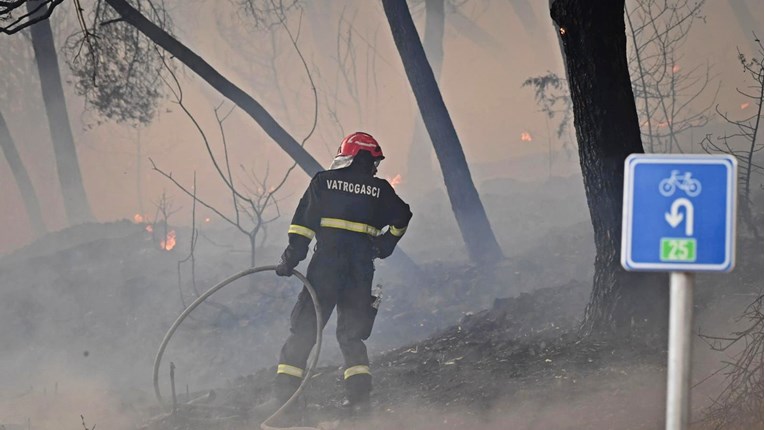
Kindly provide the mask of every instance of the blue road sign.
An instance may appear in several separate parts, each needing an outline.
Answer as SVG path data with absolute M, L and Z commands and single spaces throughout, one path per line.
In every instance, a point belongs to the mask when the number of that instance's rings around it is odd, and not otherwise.
M 676 155 L 634 154 L 625 159 L 625 168 L 621 261 L 624 268 L 628 270 L 680 271 L 731 271 L 734 265 L 737 164 L 735 157 L 724 155 Z

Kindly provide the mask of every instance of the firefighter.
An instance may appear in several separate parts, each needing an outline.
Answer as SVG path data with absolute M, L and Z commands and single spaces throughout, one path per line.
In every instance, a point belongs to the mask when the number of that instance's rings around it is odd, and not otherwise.
M 356 132 L 345 137 L 329 170 L 316 173 L 299 203 L 288 231 L 289 243 L 276 269 L 278 276 L 290 276 L 293 269 L 306 257 L 311 240 L 316 237 L 315 251 L 307 269 L 307 277 L 316 291 L 323 315 L 322 329 L 336 306 L 338 311 L 337 339 L 345 361 L 344 377 L 346 396 L 344 404 L 357 414 L 368 413 L 372 382 L 367 351 L 364 341 L 370 336 L 376 312 L 375 298 L 371 293 L 374 269 L 373 259 L 389 257 L 405 232 L 412 214 L 407 204 L 398 196 L 388 181 L 375 177 L 379 163 L 384 159 L 381 147 L 371 134 Z M 304 287 L 291 314 L 291 332 L 281 351 L 275 386 L 277 403 L 281 405 L 292 395 L 301 382 L 309 355 L 315 341 L 316 319 L 314 307 L 309 294 Z

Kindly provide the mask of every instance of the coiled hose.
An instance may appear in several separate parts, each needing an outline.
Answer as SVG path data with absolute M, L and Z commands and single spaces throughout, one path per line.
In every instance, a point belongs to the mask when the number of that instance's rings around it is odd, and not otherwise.
M 170 340 L 179 326 L 191 312 L 213 294 L 224 287 L 241 278 L 252 274 L 267 271 L 275 270 L 276 266 L 271 265 L 251 268 L 235 274 L 218 283 L 200 296 L 185 309 L 174 322 L 165 335 L 160 345 L 155 358 L 153 372 L 153 381 L 155 393 L 157 400 L 163 407 L 168 408 L 160 393 L 159 384 L 159 371 L 162 358 L 166 348 Z M 275 412 L 261 424 L 261 429 L 266 430 L 274 429 L 269 423 L 281 415 L 294 402 L 304 389 L 318 361 L 322 340 L 322 317 L 320 305 L 315 290 L 305 276 L 297 270 L 293 270 L 293 275 L 301 281 L 310 295 L 314 306 L 316 318 L 316 340 L 314 352 L 308 364 L 303 380 L 293 395 Z M 291 427 L 292 430 L 316 430 L 311 427 Z

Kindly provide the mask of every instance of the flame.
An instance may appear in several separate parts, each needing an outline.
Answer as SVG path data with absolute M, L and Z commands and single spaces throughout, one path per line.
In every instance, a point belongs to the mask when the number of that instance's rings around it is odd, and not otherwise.
M 161 241 L 160 244 L 160 248 L 164 250 L 170 251 L 171 250 L 175 247 L 176 243 L 176 233 L 174 230 L 170 230 L 167 234 L 167 235 L 166 239 Z
M 745 102 L 740 105 L 740 109 L 743 110 L 747 109 L 750 105 L 750 103 L 749 102 Z
M 205 223 L 209 223 L 211 220 L 211 218 L 210 217 L 206 217 L 204 220 Z
M 672 73 L 678 73 L 681 69 L 681 67 L 677 64 L 675 64 L 672 68 Z
M 657 129 L 662 129 L 667 128 L 672 124 L 671 121 L 659 120 L 647 120 L 642 123 L 641 122 L 641 127 L 646 127 L 650 124 L 653 127 Z
M 133 221 L 136 223 L 143 223 L 144 219 L 144 218 L 141 214 L 137 213 L 133 216 Z
M 150 233 L 154 232 L 153 231 L 153 226 L 151 224 L 147 224 L 145 228 L 146 231 Z
M 396 174 L 393 178 L 388 178 L 388 180 L 392 187 L 394 187 L 394 188 L 402 182 L 402 178 L 400 174 Z
M 525 131 L 521 133 L 521 141 L 526 142 L 530 142 L 532 141 L 532 137 L 530 133 L 526 131 Z

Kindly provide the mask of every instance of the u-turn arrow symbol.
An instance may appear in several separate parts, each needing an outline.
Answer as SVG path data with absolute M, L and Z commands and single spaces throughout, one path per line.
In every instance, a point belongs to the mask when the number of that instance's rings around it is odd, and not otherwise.
M 687 198 L 679 198 L 674 201 L 671 206 L 670 212 L 665 212 L 665 220 L 675 229 L 683 220 L 685 217 L 685 232 L 686 236 L 693 236 L 694 220 L 694 211 L 692 203 Z M 685 207 L 685 216 L 680 211 L 680 207 Z

